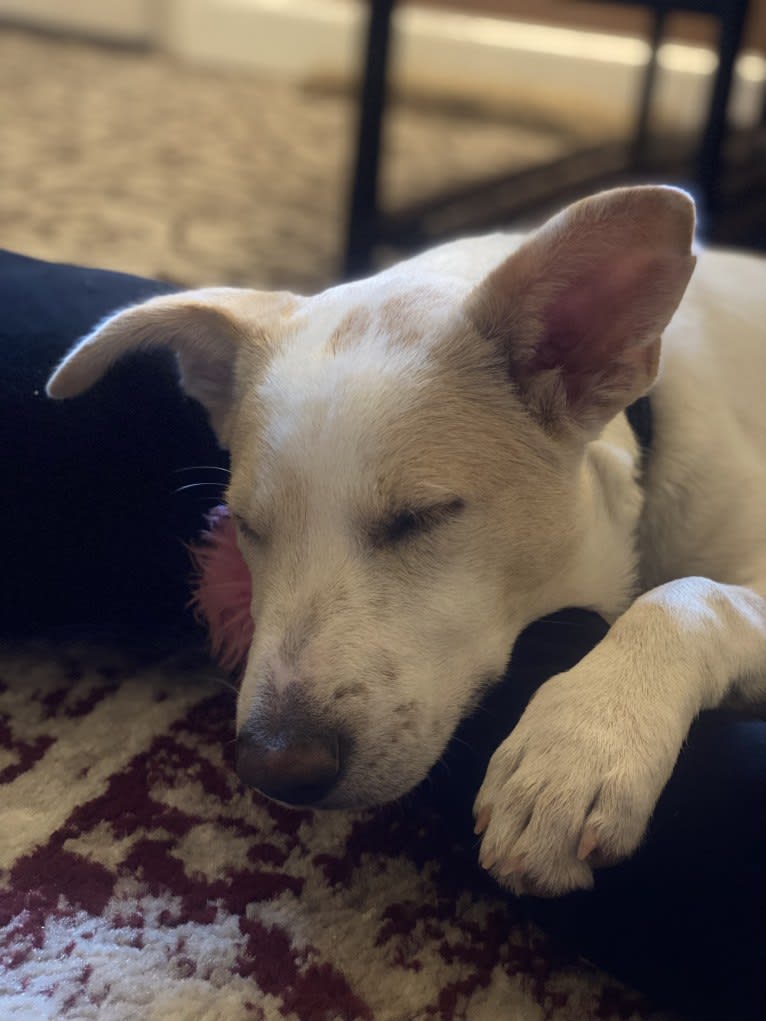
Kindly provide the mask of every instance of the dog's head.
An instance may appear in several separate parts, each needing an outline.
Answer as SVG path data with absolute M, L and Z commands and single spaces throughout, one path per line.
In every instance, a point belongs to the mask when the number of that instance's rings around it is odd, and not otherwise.
M 167 345 L 178 354 L 182 385 L 207 408 L 214 428 L 233 459 L 228 501 L 238 523 L 240 547 L 253 575 L 254 637 L 238 702 L 238 768 L 242 778 L 281 800 L 329 807 L 368 804 L 390 800 L 414 786 L 437 760 L 460 719 L 504 670 L 517 634 L 533 619 L 566 605 L 584 605 L 611 614 L 627 596 L 634 564 L 628 534 L 638 512 L 628 465 L 613 467 L 629 496 L 603 498 L 589 452 L 606 422 L 651 386 L 657 370 L 660 336 L 685 290 L 692 268 L 693 206 L 686 196 L 669 188 L 638 188 L 605 193 L 571 207 L 506 254 L 483 276 L 470 263 L 482 254 L 482 241 L 449 248 L 311 298 L 228 289 L 209 289 L 156 298 L 111 317 L 71 352 L 48 383 L 51 396 L 67 397 L 84 391 L 128 350 Z

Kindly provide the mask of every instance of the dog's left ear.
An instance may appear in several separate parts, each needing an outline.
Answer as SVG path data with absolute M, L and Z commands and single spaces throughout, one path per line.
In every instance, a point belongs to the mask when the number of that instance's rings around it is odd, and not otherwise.
M 598 431 L 609 419 L 649 389 L 657 373 L 661 336 L 682 297 L 696 262 L 691 252 L 694 229 L 694 205 L 684 192 L 671 188 L 651 186 L 610 190 L 572 205 L 538 229 L 469 295 L 467 313 L 482 336 L 501 347 L 513 382 L 530 411 L 546 428 L 557 429 L 569 422 L 589 432 Z
M 235 369 L 239 359 L 258 355 L 278 332 L 280 318 L 293 309 L 298 299 L 284 292 L 272 293 L 233 288 L 208 288 L 153 298 L 109 317 L 74 347 L 58 366 L 46 385 L 48 396 L 65 399 L 80 394 L 97 382 L 113 364 L 131 351 L 161 347 L 171 348 L 177 354 L 182 388 L 205 407 L 220 441 L 226 443 L 225 421 L 234 396 Z

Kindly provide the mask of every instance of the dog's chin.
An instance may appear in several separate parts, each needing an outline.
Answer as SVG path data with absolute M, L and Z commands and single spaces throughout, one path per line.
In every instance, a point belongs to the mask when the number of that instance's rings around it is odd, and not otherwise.
M 325 810 L 363 811 L 381 807 L 399 800 L 410 792 L 419 782 L 420 778 L 414 778 L 410 781 L 404 781 L 399 785 L 392 787 L 386 786 L 358 789 L 350 785 L 329 793 L 315 808 Z
M 311 807 L 318 810 L 363 811 L 377 808 L 395 801 L 404 796 L 412 788 L 403 788 L 400 792 L 394 791 L 390 793 L 380 792 L 373 793 L 350 791 L 344 791 L 332 792 L 319 803 Z
M 397 801 L 409 794 L 424 779 L 424 775 L 404 779 L 395 785 L 391 785 L 389 777 L 387 783 L 375 784 L 355 785 L 352 780 L 343 782 L 319 801 L 306 804 L 288 803 L 266 795 L 272 801 L 284 807 L 296 810 L 360 812 L 375 809 Z

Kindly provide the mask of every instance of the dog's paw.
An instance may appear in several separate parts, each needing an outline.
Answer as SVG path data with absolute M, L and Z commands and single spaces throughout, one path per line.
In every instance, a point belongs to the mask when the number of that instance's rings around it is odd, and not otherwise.
M 643 720 L 640 709 L 589 676 L 589 670 L 577 668 L 547 681 L 535 695 L 512 734 L 495 751 L 474 806 L 477 834 L 482 834 L 480 862 L 501 883 L 520 893 L 555 895 L 593 885 L 592 867 L 613 863 L 631 854 L 640 842 L 659 794 L 667 781 L 680 746 L 661 731 L 650 713 Z

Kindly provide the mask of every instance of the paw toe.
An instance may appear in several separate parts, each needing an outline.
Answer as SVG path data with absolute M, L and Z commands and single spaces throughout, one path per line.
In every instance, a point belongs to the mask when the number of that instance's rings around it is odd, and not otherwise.
M 481 835 L 486 830 L 491 818 L 492 810 L 489 805 L 476 809 L 474 833 L 476 835 Z
M 595 851 L 599 844 L 599 836 L 594 826 L 588 823 L 584 828 L 580 839 L 577 851 L 576 856 L 579 861 L 584 861 Z

